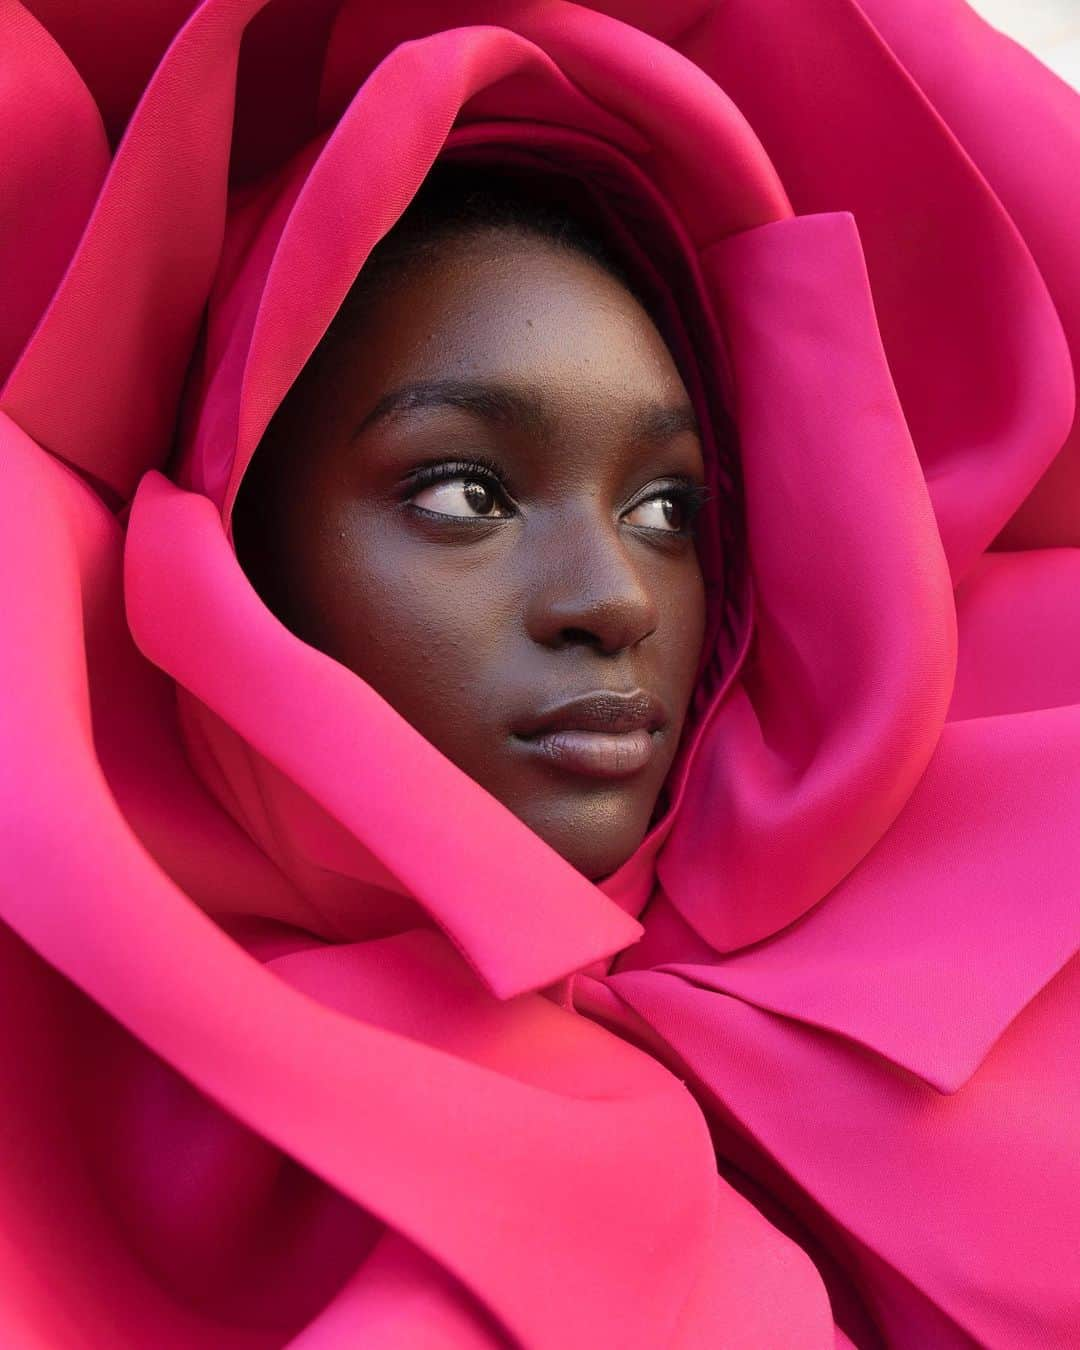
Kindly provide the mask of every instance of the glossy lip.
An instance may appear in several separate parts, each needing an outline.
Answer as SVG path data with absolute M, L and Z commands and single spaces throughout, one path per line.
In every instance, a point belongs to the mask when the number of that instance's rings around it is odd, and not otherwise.
M 641 689 L 624 693 L 599 691 L 576 698 L 524 721 L 513 730 L 516 740 L 525 751 L 562 770 L 600 779 L 620 779 L 633 776 L 645 768 L 655 753 L 659 732 L 669 721 L 667 710 L 659 699 Z

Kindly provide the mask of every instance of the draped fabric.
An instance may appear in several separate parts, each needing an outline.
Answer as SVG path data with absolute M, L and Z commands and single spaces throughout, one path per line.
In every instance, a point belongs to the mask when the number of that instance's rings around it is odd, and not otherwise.
M 4 798 L 0 855 L 0 1341 L 17 1347 L 478 1347 L 783 1350 L 1069 1346 L 1080 1338 L 1077 1031 L 1080 837 L 1080 468 L 1073 369 L 1080 336 L 1080 106 L 1072 91 L 954 0 L 615 0 L 610 4 L 210 0 L 154 5 L 3 0 L 0 376 L 0 778 Z M 262 434 L 365 262 L 440 155 L 510 159 L 580 177 L 652 272 L 693 399 L 730 420 L 738 472 L 711 443 L 711 472 L 730 488 L 715 538 L 743 545 L 663 813 L 631 860 L 594 886 L 445 758 L 358 677 L 284 629 L 250 587 L 231 546 L 231 505 Z

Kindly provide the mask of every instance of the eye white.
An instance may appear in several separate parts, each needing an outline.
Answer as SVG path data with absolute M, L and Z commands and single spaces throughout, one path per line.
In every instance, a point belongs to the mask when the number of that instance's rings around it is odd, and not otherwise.
M 444 480 L 427 486 L 419 491 L 412 499 L 415 504 L 431 511 L 458 518 L 489 518 L 503 515 L 493 488 L 477 480 L 463 477 Z
M 678 532 L 679 527 L 671 523 L 664 510 L 665 504 L 674 506 L 677 515 L 679 508 L 678 503 L 670 496 L 659 495 L 640 503 L 623 518 L 629 523 L 669 532 Z

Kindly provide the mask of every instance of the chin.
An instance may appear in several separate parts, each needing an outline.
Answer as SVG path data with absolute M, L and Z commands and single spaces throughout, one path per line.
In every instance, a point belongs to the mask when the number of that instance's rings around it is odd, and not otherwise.
M 550 846 L 588 879 L 598 882 L 609 876 L 627 861 L 645 838 L 650 820 L 650 803 L 634 810 L 577 812 L 575 817 L 557 823 L 549 821 L 541 825 L 526 821 Z

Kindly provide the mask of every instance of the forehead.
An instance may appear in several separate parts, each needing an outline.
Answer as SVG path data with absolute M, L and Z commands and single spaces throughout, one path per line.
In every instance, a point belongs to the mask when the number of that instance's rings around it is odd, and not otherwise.
M 621 406 L 688 401 L 685 389 L 667 345 L 640 302 L 613 276 L 591 258 L 547 240 L 499 231 L 450 240 L 403 264 L 349 314 L 333 340 L 337 388 L 350 387 L 354 401 L 368 411 L 391 388 L 419 381 L 483 379 L 534 390 L 555 412 L 614 416 Z

